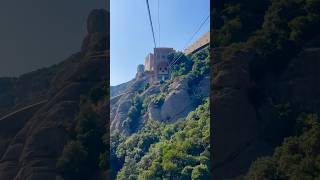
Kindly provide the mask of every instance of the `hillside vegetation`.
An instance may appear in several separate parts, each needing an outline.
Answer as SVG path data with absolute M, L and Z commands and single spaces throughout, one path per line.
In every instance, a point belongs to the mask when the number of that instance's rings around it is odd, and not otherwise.
M 318 97 L 320 91 L 319 82 L 319 73 L 320 43 L 319 39 L 320 17 L 320 0 L 266 0 L 258 1 L 236 0 L 228 0 L 223 2 L 218 2 L 213 5 L 212 29 L 213 37 L 213 59 L 216 64 L 212 67 L 213 77 L 212 103 L 214 110 L 217 115 L 215 140 L 214 141 L 216 158 L 213 170 L 218 179 L 242 177 L 246 179 L 310 179 L 319 178 L 319 160 L 314 153 L 313 147 L 317 147 L 319 143 L 316 131 L 318 122 L 317 118 L 313 118 L 313 122 L 305 128 L 301 128 L 301 120 L 310 121 L 310 116 L 303 116 L 304 113 L 316 116 L 320 113 Z M 236 108 L 235 102 L 241 102 L 241 107 Z M 222 131 L 218 129 L 229 129 L 229 131 Z M 235 114 L 232 119 L 228 114 Z M 218 147 L 227 147 L 222 150 Z M 251 165 L 257 158 L 258 160 Z
M 195 111 L 189 113 L 188 117 L 185 119 L 181 119 L 172 124 L 167 124 L 152 120 L 149 120 L 145 126 L 139 131 L 129 137 L 124 137 L 118 132 L 113 132 L 111 139 L 113 152 L 111 153 L 113 161 L 121 161 L 123 164 L 117 175 L 117 179 L 197 179 L 209 179 L 210 153 L 210 122 L 209 103 L 207 99 L 204 104 L 199 106 Z M 111 162 L 111 164 L 120 164 L 117 162 Z
M 116 122 L 120 121 L 119 126 L 111 129 L 111 179 L 207 179 L 210 177 L 209 169 L 210 151 L 210 131 L 209 94 L 209 84 L 210 62 L 209 49 L 206 48 L 191 56 L 186 56 L 180 53 L 174 53 L 169 56 L 170 62 L 181 55 L 181 59 L 172 67 L 172 79 L 167 81 L 158 83 L 152 83 L 146 78 L 147 74 L 132 81 L 132 85 L 127 90 L 128 94 L 124 95 L 118 99 L 112 100 L 111 107 L 115 106 L 117 110 L 117 114 L 112 121 Z M 116 119 L 123 112 L 126 115 L 121 119 Z M 127 108 L 119 112 L 119 108 L 123 107 L 125 103 Z
M 107 77 L 108 63 L 104 57 L 96 58 L 91 56 L 97 52 L 105 51 L 110 48 L 106 43 L 109 38 L 108 30 L 109 22 L 109 13 L 103 9 L 97 9 L 90 12 L 87 21 L 87 34 L 83 42 L 81 50 L 58 64 L 13 78 L 0 78 L 0 116 L 5 118 L 1 120 L 0 143 L 0 179 L 6 180 L 19 179 L 45 179 L 49 180 L 60 179 L 70 180 L 75 179 L 106 179 L 106 163 L 100 165 L 100 154 L 107 154 L 109 149 L 102 141 L 102 137 L 109 130 L 108 121 L 104 118 L 107 113 L 107 98 L 108 88 L 104 86 L 109 83 Z

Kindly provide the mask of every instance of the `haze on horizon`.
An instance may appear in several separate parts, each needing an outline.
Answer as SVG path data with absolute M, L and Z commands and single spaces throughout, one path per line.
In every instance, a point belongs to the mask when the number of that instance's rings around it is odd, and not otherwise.
M 10 0 L 11 1 L 0 0 L 1 4 L 0 9 L 0 21 L 2 25 L 0 29 L 0 77 L 7 77 L 18 76 L 22 74 L 36 70 L 40 68 L 47 67 L 62 61 L 74 53 L 79 51 L 86 32 L 86 20 L 91 10 L 99 8 L 109 9 L 107 1 L 99 0 L 84 1 L 70 0 L 67 1 L 63 0 L 32 0 L 34 1 Z

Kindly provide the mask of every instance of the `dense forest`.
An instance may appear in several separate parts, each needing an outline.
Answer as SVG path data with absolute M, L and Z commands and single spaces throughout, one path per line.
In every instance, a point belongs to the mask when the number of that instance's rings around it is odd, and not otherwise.
M 265 0 L 259 1 L 237 0 L 228 0 L 213 3 L 211 25 L 213 54 L 221 50 L 221 59 L 226 63 L 234 60 L 243 61 L 239 54 L 243 53 L 250 54 L 248 59 L 250 84 L 245 91 L 246 96 L 254 110 L 258 126 L 254 128 L 259 132 L 258 137 L 260 142 L 264 142 L 273 150 L 266 150 L 269 155 L 258 158 L 251 166 L 247 173 L 237 174 L 238 178 L 251 179 L 316 179 L 320 177 L 319 140 L 319 120 L 318 115 L 319 111 L 318 96 L 319 92 L 317 75 L 319 55 L 320 4 L 320 0 Z M 307 94 L 305 89 L 310 89 Z M 300 80 L 305 83 L 298 83 Z M 216 88 L 215 92 L 220 92 Z
M 139 131 L 129 137 L 124 137 L 120 132 L 113 132 L 111 138 L 111 149 L 115 152 L 111 152 L 113 165 L 114 170 L 120 169 L 116 177 L 116 179 L 170 179 L 174 178 L 183 179 L 209 179 L 210 153 L 210 124 L 209 103 L 207 99 L 204 104 L 200 105 L 196 110 L 190 113 L 186 119 L 182 119 L 172 124 L 167 124 L 153 120 L 149 120 L 145 126 Z M 114 166 L 115 164 L 119 164 L 120 161 L 124 164 L 120 167 Z
M 108 169 L 108 157 L 110 145 L 108 138 L 109 137 L 108 124 L 103 113 L 99 111 L 102 102 L 106 102 L 107 98 L 106 88 L 105 84 L 101 83 L 96 86 L 97 87 L 92 88 L 88 94 L 82 95 L 79 106 L 79 110 L 75 117 L 74 122 L 64 124 L 64 128 L 70 137 L 70 141 L 65 145 L 61 155 L 58 159 L 56 165 L 59 176 L 55 179 L 103 179 L 102 173 Z

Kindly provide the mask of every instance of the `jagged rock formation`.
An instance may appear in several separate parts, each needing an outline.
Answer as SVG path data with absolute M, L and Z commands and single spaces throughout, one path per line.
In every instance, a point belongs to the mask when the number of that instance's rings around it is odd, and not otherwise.
M 141 65 L 138 65 L 137 69 L 136 78 L 139 78 L 143 76 L 144 74 L 144 65 L 140 64 Z
M 90 14 L 87 20 L 87 31 L 88 33 L 83 42 L 82 47 L 82 51 L 90 50 L 99 51 L 107 49 L 110 49 L 110 33 L 109 24 L 110 14 L 106 13 L 104 14 L 99 11 L 101 10 L 93 10 Z
M 198 93 L 192 94 L 188 92 L 190 88 L 189 85 L 189 79 L 187 78 L 176 81 L 169 85 L 169 92 L 160 108 L 153 104 L 150 104 L 148 111 L 148 118 L 149 118 L 165 122 L 170 122 L 175 121 L 180 118 L 186 117 L 190 111 L 194 110 L 195 106 L 194 104 L 195 94 L 205 97 L 209 96 L 210 82 L 209 75 L 200 81 L 199 86 L 194 89 Z
M 20 108 L 29 104 L 32 104 L 37 102 L 48 97 L 48 91 L 51 86 L 51 82 L 59 66 L 55 66 L 50 68 L 45 68 L 23 75 L 17 78 L 0 78 L 0 117 L 16 109 Z
M 176 122 L 179 118 L 183 118 L 187 116 L 189 112 L 190 112 L 196 108 L 197 104 L 196 105 L 197 98 L 208 97 L 210 92 L 210 78 L 209 74 L 208 74 L 201 78 L 197 85 L 198 86 L 191 87 L 191 79 L 187 77 L 179 77 L 170 82 L 166 91 L 165 99 L 161 105 L 156 104 L 152 102 L 148 102 L 147 112 L 143 115 L 142 119 L 138 123 L 140 128 L 144 126 L 144 125 L 148 119 L 152 119 L 163 122 Z M 136 93 L 140 91 L 139 96 L 142 100 L 152 97 L 157 96 L 161 94 L 163 90 L 161 90 L 162 87 L 160 83 L 152 81 L 151 74 L 146 73 L 141 74 L 138 70 L 136 78 L 132 80 L 126 90 L 122 92 L 126 92 L 116 97 L 111 98 L 110 104 L 111 110 L 110 115 L 111 127 L 111 131 L 118 129 L 122 131 L 127 131 L 125 127 L 123 127 L 123 122 L 127 119 L 129 110 L 132 105 L 132 101 L 136 94 Z M 141 90 L 146 84 L 149 84 L 148 88 Z
M 130 84 L 128 81 L 129 86 L 123 91 L 125 92 L 121 94 L 116 97 L 111 97 L 110 104 L 110 119 L 111 125 L 110 127 L 111 131 L 115 129 L 121 129 L 122 123 L 126 120 L 129 109 L 130 108 L 132 103 L 132 99 L 134 96 L 136 91 L 144 84 L 149 82 L 149 80 L 147 76 L 135 76 L 137 77 L 130 82 Z
M 213 139 L 213 152 L 214 156 L 212 169 L 214 178 L 221 179 L 231 179 L 245 174 L 253 161 L 260 157 L 271 154 L 276 146 L 282 142 L 283 138 L 289 136 L 292 132 L 294 121 L 284 121 L 279 119 L 279 105 L 288 105 L 289 112 L 320 112 L 320 103 L 318 98 L 320 94 L 319 62 L 320 54 L 320 47 L 317 43 L 313 42 L 311 47 L 306 45 L 295 58 L 289 61 L 288 65 L 280 76 L 276 77 L 269 75 L 259 82 L 261 84 L 256 84 L 250 72 L 249 65 L 253 58 L 253 54 L 250 50 L 236 53 L 231 59 L 224 60 L 222 53 L 225 49 L 217 49 L 213 50 L 214 61 L 212 69 L 212 87 L 213 87 L 211 99 L 213 116 L 212 126 L 214 130 Z
M 246 170 L 246 169 L 257 156 L 261 156 L 264 152 L 263 149 L 270 149 L 264 144 L 259 141 L 258 136 L 259 128 L 255 109 L 248 97 L 248 90 L 254 85 L 249 73 L 249 61 L 253 58 L 253 54 L 249 52 L 244 52 L 236 54 L 233 58 L 227 61 L 223 61 L 220 54 L 224 49 L 216 49 L 214 52 L 214 58 L 215 62 L 213 66 L 212 79 L 213 94 L 212 95 L 212 108 L 213 126 L 215 130 L 213 135 L 214 139 L 213 143 L 213 147 L 219 147 L 213 149 L 214 158 L 213 169 L 214 173 L 213 176 L 219 179 L 231 178 Z M 228 175 L 228 177 L 223 177 L 223 175 Z
M 115 97 L 125 92 L 128 87 L 133 82 L 131 81 L 124 83 L 114 86 L 110 86 L 110 95 L 111 99 L 113 97 Z
M 105 50 L 108 37 L 106 30 L 109 24 L 109 14 L 104 10 L 93 10 L 89 16 L 88 21 L 88 34 L 82 46 L 82 51 L 73 55 L 68 59 L 57 65 L 49 68 L 24 75 L 16 79 L 5 79 L 7 84 L 14 84 L 8 87 L 6 92 L 0 92 L 0 102 L 6 101 L 10 88 L 18 90 L 12 95 L 16 101 L 8 111 L 18 110 L 18 104 L 29 105 L 42 100 L 43 102 L 39 104 L 17 112 L 1 120 L 0 147 L 0 180 L 18 179 L 33 179 L 31 180 L 43 179 L 54 180 L 57 174 L 56 165 L 56 160 L 60 155 L 66 142 L 70 139 L 64 127 L 69 122 L 73 122 L 75 114 L 78 110 L 80 96 L 88 93 L 90 89 L 96 85 L 105 81 L 106 77 L 107 62 L 105 58 L 90 58 L 89 55 L 97 51 Z

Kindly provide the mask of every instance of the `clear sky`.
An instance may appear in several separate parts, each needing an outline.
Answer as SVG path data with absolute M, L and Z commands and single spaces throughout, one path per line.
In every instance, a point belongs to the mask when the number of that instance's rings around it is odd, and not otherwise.
M 153 52 L 153 42 L 150 24 L 149 25 L 148 13 L 145 0 L 111 0 L 110 4 L 111 18 L 111 47 L 110 51 L 111 61 L 111 83 L 112 86 L 129 81 L 134 78 L 138 64 L 144 64 L 144 59 L 148 53 Z M 193 34 L 197 30 L 201 23 L 210 13 L 210 0 L 159 0 L 160 7 L 159 16 L 160 21 L 158 21 L 158 0 L 149 0 L 151 13 L 152 16 L 157 44 L 159 47 L 159 33 L 158 22 L 160 22 L 160 47 L 172 47 L 177 50 L 183 50 Z M 194 41 L 209 30 L 210 21 L 208 20 L 201 30 L 193 40 Z

